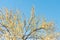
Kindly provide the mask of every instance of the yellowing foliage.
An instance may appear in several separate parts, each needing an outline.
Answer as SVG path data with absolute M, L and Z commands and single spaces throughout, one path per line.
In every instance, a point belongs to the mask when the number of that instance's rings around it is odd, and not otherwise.
M 0 28 L 1 31 L 3 29 L 1 28 Z
M 7 8 L 5 10 L 6 14 L 5 12 L 5 16 L 4 14 L 4 12 L 2 16 L 1 14 L 0 19 L 1 20 L 3 21 L 0 22 L 2 26 L 3 27 L 7 30 L 3 30 L 3 32 L 1 27 L 0 30 L 1 30 L 3 34 L 0 34 L 4 36 L 6 40 L 17 40 L 18 39 L 27 40 L 30 36 L 33 37 L 32 35 L 34 35 L 34 37 L 39 34 L 40 35 L 39 33 L 41 32 L 38 30 L 44 29 L 46 32 L 46 29 L 51 30 L 48 28 L 53 27 L 53 23 L 51 22 L 47 22 L 43 19 L 42 18 L 42 23 L 39 22 L 41 21 L 37 19 L 40 19 L 36 17 L 34 13 L 35 10 L 33 6 L 32 9 L 30 19 L 26 20 L 25 16 L 23 20 L 22 20 L 20 16 L 19 16 L 16 14 L 20 12 L 18 10 L 17 13 L 15 13 L 11 11 L 9 12 Z M 50 40 L 49 37 L 51 36 L 47 36 L 47 35 L 46 36 L 45 40 Z M 38 39 L 40 37 L 39 35 Z M 49 34 L 47 33 L 46 33 L 45 34 Z M 3 16 L 3 15 L 4 15 L 4 18 Z M 4 19 L 5 20 L 3 20 L 3 19 Z M 37 35 L 37 33 L 38 33 L 38 34 Z M 35 36 L 35 34 L 36 34 L 36 35 Z M 52 37 L 53 37 L 53 36 L 52 35 Z M 44 38 L 43 37 L 43 39 L 44 39 Z

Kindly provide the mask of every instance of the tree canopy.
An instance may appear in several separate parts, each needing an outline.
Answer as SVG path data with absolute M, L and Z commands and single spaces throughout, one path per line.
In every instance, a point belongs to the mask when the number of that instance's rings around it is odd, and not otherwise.
M 60 34 L 59 33 L 55 33 L 55 30 L 54 23 L 50 21 L 51 22 L 47 22 L 45 18 L 40 19 L 39 15 L 37 18 L 36 16 L 34 12 L 35 12 L 34 6 L 33 8 L 32 6 L 31 15 L 29 19 L 28 17 L 28 21 L 24 15 L 24 18 L 22 17 L 20 11 L 18 9 L 15 13 L 11 10 L 7 10 L 9 9 L 5 8 L 4 11 L 0 10 L 0 38 L 2 38 L 2 37 L 6 40 L 22 40 L 33 39 L 46 40 L 57 40 L 57 38 Z M 23 19 L 22 20 L 22 18 L 23 18 Z

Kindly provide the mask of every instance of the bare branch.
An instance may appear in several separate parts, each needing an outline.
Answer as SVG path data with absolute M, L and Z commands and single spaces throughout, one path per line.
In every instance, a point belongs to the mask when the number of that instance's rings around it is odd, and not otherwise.
M 34 30 L 30 33 L 29 33 L 25 39 L 25 40 L 34 32 L 42 29 L 44 28 L 38 28 Z

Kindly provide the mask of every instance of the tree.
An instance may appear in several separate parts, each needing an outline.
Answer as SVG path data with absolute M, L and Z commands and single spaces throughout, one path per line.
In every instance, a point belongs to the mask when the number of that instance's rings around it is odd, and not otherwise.
M 4 39 L 9 40 L 19 40 L 17 39 L 22 40 L 26 40 L 31 38 L 36 39 L 43 40 L 51 40 L 52 38 L 56 38 L 54 35 L 54 23 L 52 22 L 48 22 L 44 19 L 46 18 L 42 18 L 42 20 L 40 20 L 40 18 L 35 16 L 34 11 L 34 7 L 32 7 L 30 19 L 29 17 L 28 21 L 25 17 L 24 15 L 24 18 L 22 17 L 20 11 L 17 10 L 14 14 L 14 11 L 13 13 L 11 9 L 10 12 L 7 8 L 3 9 L 6 11 L 4 12 L 0 10 L 0 38 L 4 37 Z M 51 39 L 49 39 L 49 38 L 50 38 Z

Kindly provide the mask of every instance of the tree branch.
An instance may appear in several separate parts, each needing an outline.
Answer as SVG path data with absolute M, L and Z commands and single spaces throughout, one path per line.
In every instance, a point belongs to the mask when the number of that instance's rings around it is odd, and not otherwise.
M 28 26 L 24 26 L 26 27 L 30 28 L 28 27 L 30 26 L 32 21 L 35 17 L 32 17 L 30 21 L 29 22 Z M 25 36 L 24 34 L 22 38 L 23 40 Z M 26 34 L 26 32 L 29 30 L 26 30 L 25 35 Z
M 0 23 L 2 26 L 3 27 L 7 29 L 7 33 L 8 31 L 10 33 L 9 29 L 7 27 L 9 26 L 6 26 Z
M 39 28 L 34 30 L 30 33 L 29 33 L 25 39 L 25 40 L 34 32 L 42 29 L 44 28 Z

